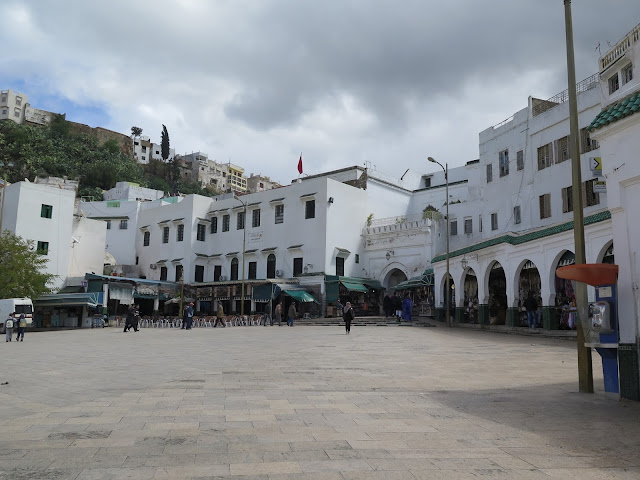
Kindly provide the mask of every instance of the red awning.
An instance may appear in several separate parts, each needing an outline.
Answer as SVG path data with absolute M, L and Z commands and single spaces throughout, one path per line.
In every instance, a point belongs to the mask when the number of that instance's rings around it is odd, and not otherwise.
M 556 270 L 556 275 L 561 278 L 586 283 L 592 286 L 612 285 L 616 283 L 619 269 L 618 265 L 596 263 L 598 264 L 586 264 L 572 265 L 561 267 Z

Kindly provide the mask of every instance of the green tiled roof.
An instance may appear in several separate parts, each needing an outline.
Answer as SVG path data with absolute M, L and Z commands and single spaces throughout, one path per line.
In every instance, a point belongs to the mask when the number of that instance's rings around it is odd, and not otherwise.
M 592 131 L 631 115 L 640 110 L 640 92 L 637 92 L 608 107 L 600 112 L 587 128 L 588 131 Z
M 473 245 L 451 252 L 449 256 L 451 258 L 469 253 L 502 243 L 507 243 L 513 245 L 517 245 L 528 242 L 537 240 L 549 236 L 572 230 L 574 229 L 573 221 L 568 222 L 517 236 L 509 234 L 493 238 L 477 244 Z M 611 213 L 607 210 L 593 214 L 584 218 L 584 225 L 594 224 L 611 218 Z M 432 259 L 432 263 L 446 260 L 446 255 L 438 255 Z

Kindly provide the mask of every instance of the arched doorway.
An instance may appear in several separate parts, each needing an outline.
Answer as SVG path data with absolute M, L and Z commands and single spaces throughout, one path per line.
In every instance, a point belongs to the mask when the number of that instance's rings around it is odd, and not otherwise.
M 388 272 L 386 276 L 386 281 L 382 283 L 388 290 L 392 290 L 398 284 L 407 280 L 407 275 L 401 270 L 396 268 Z
M 601 263 L 610 264 L 615 264 L 614 248 L 613 243 L 612 241 L 611 243 L 604 253 Z
M 530 292 L 538 305 L 538 310 L 536 314 L 536 322 L 537 326 L 541 326 L 542 319 L 541 314 L 542 307 L 541 288 L 541 279 L 539 271 L 534 263 L 530 260 L 525 260 L 519 275 L 517 288 L 519 301 L 519 313 L 517 326 L 528 326 L 526 310 L 524 312 L 524 303 Z
M 468 268 L 465 273 L 463 289 L 464 291 L 464 305 L 466 321 L 469 323 L 478 323 L 478 283 L 476 273 L 472 268 Z
M 556 312 L 558 320 L 558 328 L 562 330 L 576 329 L 577 311 L 575 301 L 575 294 L 572 281 L 560 278 L 555 274 L 555 293 Z M 566 250 L 559 259 L 556 266 L 556 270 L 561 267 L 575 264 L 575 255 L 571 250 Z
M 503 325 L 506 323 L 507 303 L 508 305 L 506 290 L 506 276 L 503 267 L 499 262 L 495 261 L 490 268 L 488 289 L 489 293 L 489 310 L 490 324 L 499 325 Z
M 450 278 L 449 285 L 450 297 L 449 295 L 450 303 L 450 312 L 453 317 L 455 310 L 456 303 L 455 288 L 456 290 L 455 283 L 453 277 L 449 274 L 449 280 Z M 441 300 L 442 308 L 446 309 L 446 303 L 447 293 L 446 295 L 447 281 L 446 283 L 447 278 L 446 273 L 442 278 L 442 295 Z

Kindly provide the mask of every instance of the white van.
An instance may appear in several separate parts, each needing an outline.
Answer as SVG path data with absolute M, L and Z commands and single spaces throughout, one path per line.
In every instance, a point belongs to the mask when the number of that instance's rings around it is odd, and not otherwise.
M 0 333 L 5 333 L 5 321 L 13 311 L 16 313 L 16 319 L 20 318 L 20 314 L 25 314 L 27 323 L 27 327 L 31 327 L 33 320 L 33 305 L 31 299 L 27 298 L 12 298 L 8 299 L 0 299 Z

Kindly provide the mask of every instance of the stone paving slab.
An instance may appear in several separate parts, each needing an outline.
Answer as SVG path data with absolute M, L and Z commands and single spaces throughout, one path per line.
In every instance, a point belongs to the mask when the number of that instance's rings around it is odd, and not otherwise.
M 468 329 L 355 327 L 347 337 L 340 328 L 306 326 L 302 328 L 279 327 L 177 330 L 150 329 L 124 334 L 118 329 L 59 331 L 27 335 L 24 343 L 5 345 L 0 351 L 2 365 L 0 393 L 0 480 L 234 479 L 239 480 L 390 480 L 495 478 L 500 479 L 640 479 L 640 405 L 604 395 L 599 356 L 593 355 L 596 394 L 578 394 L 575 344 L 562 339 L 509 336 Z

